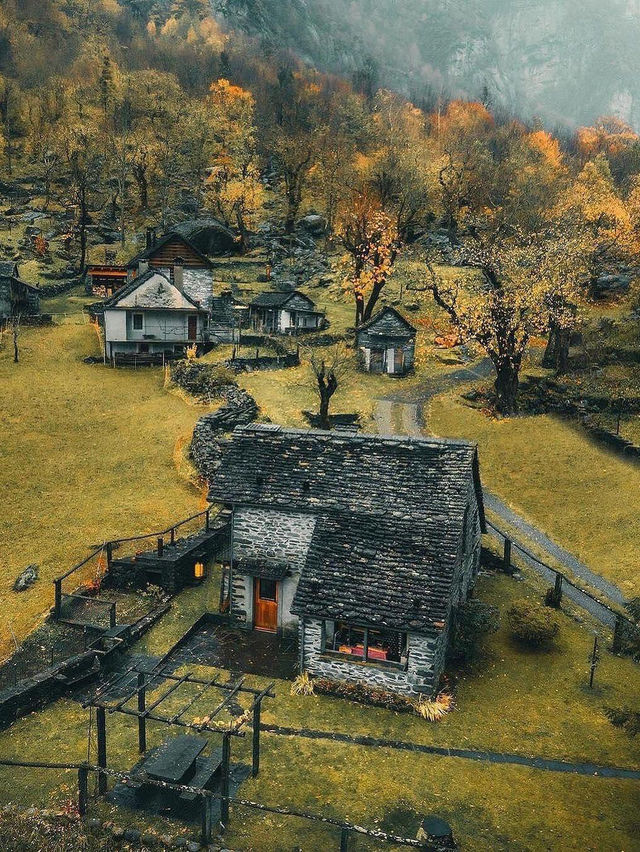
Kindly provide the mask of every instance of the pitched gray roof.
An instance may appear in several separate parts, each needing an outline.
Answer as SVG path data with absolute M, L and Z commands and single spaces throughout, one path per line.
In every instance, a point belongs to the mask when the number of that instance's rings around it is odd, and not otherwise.
M 309 297 L 297 290 L 285 291 L 265 292 L 260 294 L 252 300 L 251 307 L 282 307 L 294 296 L 301 298 L 307 302 L 310 310 L 314 310 L 315 304 Z
M 407 319 L 394 308 L 390 306 L 387 306 L 378 312 L 369 320 L 359 326 L 356 330 L 358 332 L 367 330 L 371 333 L 378 333 L 383 335 L 413 337 L 416 333 L 416 329 L 409 323 Z
M 211 485 L 210 498 L 221 502 L 266 507 L 315 517 L 316 523 L 292 609 L 299 615 L 335 618 L 405 630 L 439 632 L 449 609 L 452 580 L 462 536 L 470 489 L 474 485 L 484 527 L 476 446 L 466 442 L 289 429 L 262 423 L 237 428 L 223 454 L 221 465 Z

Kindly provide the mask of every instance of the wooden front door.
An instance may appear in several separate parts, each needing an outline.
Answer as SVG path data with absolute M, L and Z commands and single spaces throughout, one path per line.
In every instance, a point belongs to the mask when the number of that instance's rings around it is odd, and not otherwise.
M 384 370 L 384 350 L 378 349 L 372 349 L 370 355 L 370 371 L 373 373 L 382 373 Z
M 191 341 L 195 341 L 197 338 L 197 316 L 188 315 L 188 339 Z
M 255 578 L 254 583 L 254 629 L 272 632 L 277 632 L 278 589 L 278 585 L 276 581 L 260 578 Z

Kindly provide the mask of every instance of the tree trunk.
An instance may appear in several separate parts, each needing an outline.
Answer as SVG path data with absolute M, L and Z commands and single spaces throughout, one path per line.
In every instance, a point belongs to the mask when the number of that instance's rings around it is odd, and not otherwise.
M 12 331 L 13 336 L 14 358 L 14 363 L 19 363 L 19 346 L 18 342 L 19 336 L 19 319 L 14 317 Z
M 320 426 L 322 429 L 329 430 L 330 426 L 329 412 L 330 398 L 327 388 L 320 388 L 320 405 L 319 414 Z
M 518 409 L 517 400 L 517 396 L 519 384 L 519 368 L 509 361 L 499 361 L 494 363 L 497 376 L 494 384 L 497 400 L 496 407 L 499 413 L 508 416 L 517 413 Z
M 364 299 L 362 294 L 358 291 L 355 295 L 355 327 L 357 328 L 363 323 L 364 319 Z
M 558 374 L 563 374 L 567 372 L 568 368 L 570 337 L 570 331 L 553 325 L 549 332 L 549 336 L 542 362 L 542 366 L 549 369 L 555 369 Z
M 148 207 L 148 182 L 146 176 L 145 171 L 139 167 L 134 167 L 133 172 L 137 187 L 140 210 L 146 210 Z

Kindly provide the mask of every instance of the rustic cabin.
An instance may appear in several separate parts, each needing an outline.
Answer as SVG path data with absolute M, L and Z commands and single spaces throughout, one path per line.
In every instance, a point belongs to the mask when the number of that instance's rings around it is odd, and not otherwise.
M 323 677 L 356 681 L 391 691 L 433 694 L 441 676 L 456 608 L 468 598 L 478 574 L 484 514 L 476 446 L 462 441 L 375 436 L 349 432 L 287 429 L 269 423 L 236 428 L 222 455 L 221 464 L 211 484 L 210 499 L 225 504 L 233 515 L 222 592 L 233 618 L 245 628 L 275 632 L 297 631 L 299 641 L 301 670 Z
M 364 324 L 360 325 L 356 331 L 356 340 L 360 357 L 359 361 L 362 369 L 367 372 L 403 376 L 412 370 L 414 365 L 416 329 L 397 311 L 391 307 L 385 307 Z
M 299 291 L 295 290 L 284 292 L 265 292 L 256 297 L 250 304 L 250 320 L 254 329 L 261 332 L 274 333 L 296 333 L 314 331 L 323 328 L 325 324 L 325 313 L 317 310 L 314 301 Z
M 158 239 L 155 229 L 149 228 L 146 234 L 146 248 L 127 263 L 129 281 L 140 275 L 149 268 L 162 272 L 169 280 L 173 282 L 175 266 L 181 266 L 184 290 L 192 299 L 199 302 L 204 309 L 210 310 L 213 293 L 213 263 L 191 243 L 189 238 L 171 231 Z
M 34 316 L 40 313 L 40 298 L 39 289 L 21 279 L 17 263 L 13 261 L 0 261 L 0 321 L 5 321 L 13 317 L 22 316 Z
M 149 268 L 101 305 L 105 338 L 105 356 L 109 359 L 124 355 L 178 357 L 183 356 L 187 346 L 194 345 L 201 347 L 208 342 L 208 312 L 185 291 L 181 267 L 176 264 L 172 282 L 165 274 Z
M 128 282 L 128 275 L 127 268 L 124 266 L 105 264 L 103 265 L 90 265 L 87 269 L 87 273 L 89 280 L 89 287 L 91 294 L 99 298 L 109 298 L 123 286 Z

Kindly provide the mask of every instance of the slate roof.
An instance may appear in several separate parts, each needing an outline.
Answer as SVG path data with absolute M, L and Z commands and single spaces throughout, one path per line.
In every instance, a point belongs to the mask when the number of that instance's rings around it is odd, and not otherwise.
M 155 244 L 147 247 L 128 261 L 127 268 L 131 268 L 137 266 L 139 262 L 147 259 L 153 256 L 167 243 L 171 240 L 176 238 L 188 245 L 191 250 L 198 255 L 207 266 L 213 269 L 213 262 L 205 255 L 184 235 L 175 231 L 170 231 L 156 240 Z
M 299 615 L 343 619 L 362 624 L 383 625 L 395 629 L 432 633 L 440 631 L 449 612 L 452 579 L 461 542 L 470 486 L 475 485 L 483 530 L 484 520 L 476 446 L 462 441 L 408 438 L 284 428 L 266 423 L 237 428 L 223 453 L 222 462 L 211 485 L 210 499 L 225 503 L 266 507 L 315 517 L 316 523 L 291 611 Z
M 271 291 L 262 293 L 252 300 L 251 307 L 281 308 L 295 295 L 305 300 L 310 306 L 311 312 L 315 308 L 315 304 L 309 297 L 297 290 L 291 291 Z
M 194 310 L 202 310 L 200 304 L 193 299 L 186 293 L 180 292 L 163 273 L 151 268 L 144 273 L 134 279 L 100 304 L 100 310 L 106 310 L 121 307 L 148 309 Z M 123 305 L 119 304 L 126 300 L 137 291 L 152 283 L 154 279 L 158 279 L 158 286 L 157 290 L 150 286 L 144 290 L 139 302 Z
M 457 559 L 461 530 L 459 519 L 453 514 L 448 523 L 434 518 L 418 523 L 408 518 L 402 522 L 389 518 L 381 519 L 350 514 L 325 516 L 317 524 L 306 564 L 300 578 L 291 611 L 300 616 L 319 617 L 346 621 L 363 626 L 367 625 L 405 631 L 410 630 L 435 634 L 441 630 L 449 612 L 451 582 Z
M 394 308 L 390 306 L 386 306 L 379 311 L 369 320 L 359 326 L 355 331 L 359 332 L 367 330 L 371 333 L 380 333 L 384 335 L 395 336 L 402 336 L 403 332 L 401 328 L 405 330 L 407 338 L 416 335 L 416 329 L 409 323 L 407 319 Z

